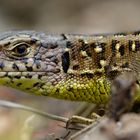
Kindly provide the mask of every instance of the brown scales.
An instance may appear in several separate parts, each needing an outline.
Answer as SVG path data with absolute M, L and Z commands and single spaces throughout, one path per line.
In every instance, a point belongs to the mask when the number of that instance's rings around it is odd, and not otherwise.
M 137 68 L 138 67 L 133 64 L 132 60 L 137 59 L 139 59 L 136 61 L 139 61 L 140 41 L 140 37 L 139 35 L 135 35 L 129 34 L 131 35 L 127 35 L 123 36 L 124 35 L 107 36 L 103 37 L 100 39 L 91 38 L 91 36 L 86 38 L 74 39 L 71 41 L 67 38 L 68 39 L 67 44 L 67 48 L 70 50 L 66 52 L 69 53 L 69 57 L 65 57 L 61 60 L 63 61 L 63 59 L 70 59 L 70 64 L 69 61 L 66 61 L 62 64 L 67 68 L 67 72 L 71 71 L 71 70 L 75 72 L 80 72 L 84 70 L 91 70 L 91 74 L 93 71 L 93 73 L 98 69 L 102 69 L 103 67 L 106 72 L 107 76 L 109 76 L 109 75 L 113 78 L 122 72 L 126 70 L 131 70 L 135 69 L 137 72 Z

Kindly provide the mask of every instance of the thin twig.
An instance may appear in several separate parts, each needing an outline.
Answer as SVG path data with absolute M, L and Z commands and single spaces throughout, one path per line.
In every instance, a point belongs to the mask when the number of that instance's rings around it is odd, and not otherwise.
M 67 122 L 69 119 L 68 118 L 59 116 L 44 112 L 45 111 L 40 111 L 34 108 L 26 106 L 27 105 L 23 105 L 16 103 L 12 103 L 14 102 L 4 100 L 0 100 L 0 106 L 12 108 L 21 109 L 23 110 L 32 112 L 37 114 L 48 118 L 51 119 L 63 122 L 67 123 Z

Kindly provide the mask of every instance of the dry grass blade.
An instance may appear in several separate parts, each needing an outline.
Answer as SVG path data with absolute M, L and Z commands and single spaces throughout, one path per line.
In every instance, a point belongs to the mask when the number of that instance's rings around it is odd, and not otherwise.
M 58 121 L 65 122 L 65 123 L 70 119 L 63 117 L 59 116 L 44 112 L 45 111 L 40 111 L 37 109 L 23 105 L 16 103 L 12 103 L 14 102 L 4 100 L 0 100 L 0 106 L 5 107 L 11 108 L 22 109 L 23 110 L 32 112 L 44 117 L 46 117 L 50 119 L 52 119 Z

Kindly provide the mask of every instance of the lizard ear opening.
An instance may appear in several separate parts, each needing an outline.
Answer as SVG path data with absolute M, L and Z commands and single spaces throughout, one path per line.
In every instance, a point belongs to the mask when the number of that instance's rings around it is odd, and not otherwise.
M 68 53 L 67 51 L 63 53 L 61 59 L 62 57 L 62 67 L 64 72 L 67 73 L 68 70 L 70 65 L 70 57 L 69 59 L 70 55 L 69 57 L 69 51 Z

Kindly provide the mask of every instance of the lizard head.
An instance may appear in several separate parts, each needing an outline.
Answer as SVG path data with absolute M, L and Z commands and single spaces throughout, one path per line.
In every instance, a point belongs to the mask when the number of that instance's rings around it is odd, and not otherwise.
M 60 71 L 55 67 L 57 62 L 59 61 L 55 51 L 57 51 L 54 49 L 58 47 L 57 46 L 54 42 L 52 42 L 50 47 L 50 44 L 48 42 L 44 42 L 47 40 L 47 35 L 45 40 L 45 34 L 43 37 L 38 35 L 36 32 L 31 32 L 27 33 L 23 32 L 16 32 L 14 33 L 10 35 L 10 34 L 6 37 L 2 37 L 4 38 L 0 39 L 0 71 L 9 72 L 49 72 L 49 69 L 52 69 L 52 72 L 56 71 Z M 52 56 L 54 60 L 53 62 L 52 60 Z M 54 69 L 53 67 L 54 65 Z
M 58 55 L 61 55 L 61 50 L 59 46 L 57 44 L 58 38 L 53 37 L 53 39 L 48 35 L 43 34 L 45 33 L 40 33 L 31 31 L 25 32 L 27 31 L 15 32 L 17 31 L 13 32 L 4 33 L 0 39 L 0 84 L 12 87 L 19 87 L 21 84 L 24 89 L 29 89 L 30 87 L 43 85 L 42 82 L 48 82 L 46 81 L 56 82 L 56 79 L 53 77 L 59 77 L 60 73 L 59 58 L 62 58 Z M 24 87 L 23 85 L 24 82 Z

